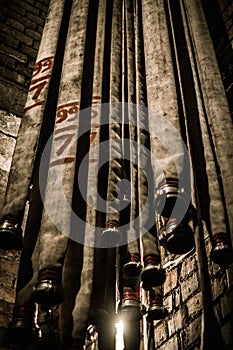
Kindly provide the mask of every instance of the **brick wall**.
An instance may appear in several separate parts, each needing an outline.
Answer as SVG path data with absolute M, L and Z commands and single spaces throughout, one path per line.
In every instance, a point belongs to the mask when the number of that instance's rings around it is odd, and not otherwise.
M 5 191 L 18 130 L 23 112 L 33 68 L 37 53 L 48 8 L 49 0 L 1 0 L 0 3 L 0 207 L 1 207 Z M 11 319 L 14 301 L 17 278 L 18 265 L 20 253 L 16 251 L 10 251 L 0 250 L 0 344 L 2 343 L 3 334 Z M 0 349 L 4 348 L 0 345 Z
M 23 115 L 23 109 L 26 101 L 27 93 L 35 60 L 37 53 L 48 7 L 49 0 L 1 0 L 0 5 L 0 105 L 2 109 L 18 115 Z
M 163 254 L 163 264 L 166 268 L 167 276 L 164 286 L 164 305 L 167 309 L 169 313 L 165 319 L 155 322 L 155 339 L 156 349 L 161 350 L 190 349 L 199 349 L 200 345 L 202 298 L 200 287 L 200 279 L 197 261 L 197 252 L 191 252 L 183 256 L 175 256 Z M 208 258 L 209 273 L 213 300 L 214 313 L 217 321 L 220 326 L 221 333 L 226 349 L 233 349 L 233 267 L 231 264 L 228 270 L 223 271 L 219 266 L 215 264 Z M 210 239 L 207 233 L 205 234 L 206 254 L 209 256 L 211 249 Z

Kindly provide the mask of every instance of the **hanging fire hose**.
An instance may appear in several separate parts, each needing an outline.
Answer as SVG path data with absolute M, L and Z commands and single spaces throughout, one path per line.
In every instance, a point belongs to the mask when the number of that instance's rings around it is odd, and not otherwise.
M 121 62 L 122 46 L 121 33 L 122 19 L 121 2 L 117 0 L 113 1 L 112 28 L 110 68 L 109 111 L 109 165 L 107 195 L 106 224 L 106 228 L 102 233 L 102 237 L 103 241 L 106 241 L 107 246 L 113 247 L 121 242 L 121 233 L 118 228 L 120 225 L 119 201 L 116 196 L 118 183 L 122 180 L 123 171 L 122 166 L 122 161 L 123 157 L 122 153 L 121 107 L 119 102 L 121 102 L 121 86 L 122 82 L 121 71 Z
M 135 144 L 136 144 L 136 130 L 135 107 L 132 103 L 136 104 L 136 95 L 135 91 L 136 87 L 134 82 L 135 70 L 134 56 L 135 54 L 134 43 L 133 18 L 133 5 L 127 1 L 124 1 L 123 6 L 124 15 L 123 22 L 123 43 L 124 41 L 123 50 L 123 91 L 124 111 L 123 109 L 124 117 L 123 125 L 125 130 L 124 141 L 124 159 L 130 160 L 128 163 L 130 168 L 128 171 L 130 178 L 131 187 L 129 192 L 130 196 L 130 201 L 129 228 L 127 233 L 128 245 L 127 243 L 128 256 L 128 260 L 124 265 L 123 270 L 127 276 L 139 276 L 141 272 L 141 269 L 138 234 L 139 228 L 136 219 L 138 215 L 137 198 L 137 152 Z M 130 121 L 133 117 L 133 123 Z
M 202 302 L 203 306 L 202 311 L 201 338 L 201 349 L 224 348 L 223 340 L 214 314 L 210 282 L 208 271 L 208 263 L 206 254 L 202 219 L 203 217 L 203 207 L 201 201 L 205 201 L 203 188 L 205 163 L 204 153 L 202 141 L 201 124 L 199 118 L 199 114 L 191 63 L 185 36 L 184 28 L 182 24 L 182 18 L 180 5 L 179 1 L 168 1 L 167 11 L 172 33 L 173 43 L 175 50 L 175 62 L 178 70 L 180 87 L 182 96 L 183 107 L 185 118 L 187 125 L 187 133 L 190 151 L 193 164 L 193 177 L 195 192 L 195 197 L 196 211 L 194 219 L 195 229 L 195 239 L 197 255 L 197 259 L 199 270 L 200 284 L 202 296 Z M 209 181 L 213 180 L 210 176 Z M 208 176 L 211 173 L 207 172 Z M 177 67 L 183 67 L 180 69 Z
M 120 198 L 120 185 L 123 179 L 123 154 L 122 131 L 122 107 L 120 102 L 122 101 L 122 1 L 118 0 L 113 0 L 112 4 L 111 25 L 110 53 L 109 64 L 110 62 L 109 77 L 109 93 L 108 100 L 109 104 L 106 112 L 106 116 L 108 115 L 107 123 L 108 127 L 108 148 L 107 153 L 108 165 L 107 180 L 106 207 L 105 228 L 101 234 L 101 239 L 102 243 L 108 250 L 107 256 L 112 257 L 112 263 L 111 274 L 115 277 L 114 304 L 114 310 L 109 308 L 112 318 L 115 322 L 119 298 L 120 270 L 120 246 L 124 237 L 124 232 L 121 231 Z M 110 345 L 115 347 L 115 343 Z
M 222 182 L 231 232 L 231 236 L 233 231 L 232 227 L 233 223 L 233 211 L 231 191 L 232 185 L 232 155 L 232 145 L 233 141 L 232 136 L 232 128 L 233 128 L 229 109 L 216 57 L 203 10 L 200 1 L 193 3 L 188 3 L 185 1 L 184 3 L 189 20 L 189 24 L 193 42 L 198 72 L 203 93 L 203 98 L 206 108 L 209 124 L 211 127 L 213 142 L 216 151 L 216 155 L 221 171 Z
M 211 255 L 211 259 L 216 263 L 226 267 L 232 262 L 233 257 L 231 245 L 233 228 L 232 225 L 233 220 L 232 199 L 229 195 L 232 182 L 232 174 L 233 166 L 230 154 L 233 144 L 232 131 L 232 125 L 229 108 L 225 94 L 213 46 L 202 7 L 199 1 L 194 4 L 183 3 L 184 10 L 186 15 L 186 21 L 188 24 L 192 52 L 191 56 L 195 57 L 194 62 L 194 79 L 196 73 L 196 88 L 199 92 L 198 99 L 199 104 L 202 104 L 200 118 L 203 136 L 204 149 L 206 153 L 206 169 L 209 177 L 210 213 L 210 218 L 213 249 Z
M 44 204 L 45 208 L 43 212 L 40 230 L 35 249 L 32 257 L 34 274 L 31 280 L 18 294 L 19 303 L 24 303 L 26 298 L 31 296 L 37 304 L 55 305 L 63 300 L 63 293 L 61 283 L 61 274 L 62 266 L 66 249 L 70 224 L 70 210 L 72 198 L 76 153 L 75 142 L 77 138 L 78 128 L 78 115 L 80 98 L 83 58 L 81 54 L 84 50 L 83 43 L 85 39 L 86 27 L 86 22 L 88 6 L 77 1 L 73 3 L 64 56 L 55 124 L 55 130 L 53 136 L 52 148 L 45 193 Z M 62 178 L 63 180 L 63 190 L 70 205 L 65 208 L 60 198 L 62 192 L 60 191 Z M 84 15 L 82 21 L 76 21 L 75 11 L 78 11 Z M 68 155 L 64 155 L 67 146 L 74 141 L 74 143 Z M 79 52 L 75 51 L 70 59 L 70 54 L 77 45 L 80 46 Z M 43 176 L 43 159 L 42 157 L 41 170 Z M 47 156 L 45 147 L 43 157 Z M 73 32 L 76 33 L 74 42 Z M 74 76 L 77 80 L 74 83 Z M 60 173 L 63 168 L 63 174 Z
M 86 32 L 88 13 L 88 1 L 84 2 L 79 0 L 73 2 L 64 56 L 58 101 L 55 128 L 52 141 L 52 149 L 45 192 L 44 205 L 45 208 L 43 212 L 40 231 L 37 243 L 39 246 L 39 251 L 37 283 L 34 288 L 33 295 L 34 300 L 39 304 L 57 305 L 63 300 L 63 292 L 61 284 L 62 267 L 67 246 L 68 237 L 73 238 L 73 234 L 79 235 L 83 232 L 77 232 L 72 223 L 73 218 L 71 213 L 76 165 L 77 150 L 81 153 L 82 146 L 77 142 L 81 121 L 79 117 L 83 70 L 84 55 Z M 78 22 L 76 13 L 81 14 Z M 68 204 L 64 203 L 64 196 Z M 47 286 L 47 281 L 51 282 Z
M 147 106 L 146 75 L 145 70 L 145 59 L 144 50 L 141 1 L 134 1 L 135 13 L 135 51 L 136 81 L 137 127 L 138 161 L 138 190 L 139 188 L 138 198 L 140 218 L 140 235 L 141 257 L 143 260 L 143 269 L 141 277 L 142 285 L 147 295 L 147 318 L 143 317 L 142 325 L 145 345 L 151 341 L 151 335 L 153 338 L 153 333 L 148 333 L 148 326 L 147 322 L 151 323 L 151 327 L 153 327 L 153 321 L 164 318 L 166 314 L 163 304 L 163 297 L 162 286 L 166 277 L 165 272 L 161 267 L 161 260 L 156 229 L 155 225 L 151 226 L 155 218 L 154 193 L 153 179 L 150 155 L 150 143 L 149 126 Z M 150 231 L 144 229 L 149 225 Z M 146 217 L 144 214 L 146 209 Z
M 52 0 L 49 7 L 47 20 L 46 20 L 37 57 L 32 76 L 25 108 L 25 114 L 21 121 L 19 131 L 12 161 L 10 173 L 1 215 L 0 226 L 0 247 L 4 249 L 14 249 L 18 250 L 22 248 L 22 231 L 21 226 L 23 219 L 25 206 L 29 195 L 29 188 L 31 184 L 34 164 L 37 150 L 43 117 L 46 115 L 47 122 L 49 125 L 49 116 L 50 107 L 47 102 L 55 79 L 54 72 L 55 56 L 57 51 L 58 43 L 61 40 L 60 31 L 64 8 L 71 1 L 60 1 Z M 59 61 L 60 59 L 57 55 L 55 60 Z
M 71 2 L 67 1 L 59 6 L 53 2 L 51 2 L 45 27 L 46 34 L 43 34 L 41 44 L 39 49 L 37 62 L 34 69 L 34 74 L 40 74 L 43 69 L 47 69 L 48 60 L 44 59 L 39 59 L 47 52 L 46 49 L 53 33 L 54 45 L 48 45 L 50 49 L 54 51 L 54 46 L 58 41 L 59 44 L 56 50 L 53 67 L 49 83 L 48 94 L 45 104 L 44 113 L 42 106 L 38 113 L 38 120 L 43 117 L 41 120 L 41 130 L 38 132 L 39 136 L 35 134 L 34 136 L 39 138 L 38 141 L 31 139 L 30 142 L 38 142 L 33 169 L 33 173 L 31 181 L 32 185 L 29 197 L 29 207 L 24 235 L 24 242 L 19 264 L 18 273 L 15 304 L 11 322 L 5 336 L 5 340 L 7 344 L 26 345 L 31 343 L 33 339 L 36 339 L 35 312 L 35 304 L 26 297 L 26 303 L 18 302 L 18 295 L 20 290 L 24 288 L 32 278 L 33 272 L 31 259 L 40 228 L 43 205 L 41 198 L 39 182 L 39 169 L 41 153 L 48 139 L 53 131 L 54 121 L 52 115 L 55 115 L 56 109 L 56 101 L 58 93 L 58 86 L 57 81 L 60 77 L 62 63 L 71 6 Z M 31 164 L 24 162 L 25 167 L 29 173 L 32 169 L 30 168 Z M 51 21 L 55 14 L 59 14 L 59 20 Z M 15 151 L 15 159 L 20 156 Z M 32 114 L 33 119 L 37 114 Z M 30 90 L 28 99 L 30 101 Z M 10 181 L 9 188 L 12 186 Z M 8 194 L 10 196 L 10 189 Z
M 107 6 L 106 1 L 99 1 L 96 35 L 95 60 L 94 64 L 93 81 L 91 120 L 88 176 L 87 195 L 87 211 L 86 218 L 85 235 L 90 237 L 90 241 L 86 243 L 96 247 L 94 252 L 93 287 L 90 305 L 90 323 L 96 327 L 98 332 L 98 342 L 100 348 L 104 347 L 111 349 L 114 343 L 114 338 L 112 320 L 110 316 L 111 314 L 106 301 L 108 293 L 109 273 L 103 266 L 110 263 L 106 249 L 99 248 L 102 244 L 100 237 L 102 231 L 99 218 L 100 213 L 98 205 L 98 176 L 99 160 L 103 156 L 101 152 L 100 138 L 102 105 L 103 98 L 102 94 L 103 90 L 104 60 L 104 52 L 106 33 L 105 33 L 107 10 Z M 77 312 L 77 317 L 79 317 L 81 311 Z M 78 307 L 78 299 L 76 303 Z
M 163 222 L 162 233 L 160 241 L 170 253 L 182 254 L 192 249 L 194 245 L 193 233 L 189 225 L 185 215 L 189 207 L 190 201 L 190 179 L 189 171 L 186 167 L 187 160 L 185 156 L 185 148 L 181 136 L 181 131 L 178 104 L 178 100 L 176 90 L 168 30 L 163 0 L 155 3 L 142 2 L 143 28 L 144 32 L 145 54 L 145 64 L 147 80 L 147 91 L 149 111 L 149 121 L 151 149 L 153 156 L 157 159 L 152 164 L 155 178 L 156 196 L 156 212 Z M 152 50 L 152 47 L 157 48 Z
M 122 295 L 120 309 L 121 320 L 124 325 L 123 337 L 125 350 L 138 349 L 140 342 L 140 321 L 142 317 L 140 299 L 140 274 L 141 270 L 138 235 L 139 226 L 135 223 L 138 214 L 137 205 L 137 152 L 135 144 L 136 142 L 136 135 L 135 106 L 131 103 L 135 103 L 135 67 L 134 56 L 135 52 L 134 43 L 134 15 L 133 2 L 125 0 L 123 3 L 123 48 L 122 52 L 123 78 L 122 90 L 123 98 L 123 120 L 122 122 L 124 130 L 123 144 L 124 146 L 124 161 L 125 169 L 130 179 L 130 187 L 129 192 L 130 198 L 129 221 L 127 233 L 127 260 L 123 267 L 122 276 Z M 134 121 L 132 124 L 132 118 Z
M 200 126 L 202 135 L 202 139 L 204 147 L 204 156 L 206 160 L 206 172 L 208 180 L 209 206 L 209 227 L 208 227 L 211 237 L 211 241 L 213 248 L 210 256 L 213 261 L 223 267 L 227 267 L 232 261 L 233 257 L 229 233 L 230 229 L 229 224 L 229 219 L 227 220 L 227 214 L 224 205 L 224 198 L 221 192 L 221 187 L 220 180 L 217 168 L 218 168 L 218 163 L 214 146 L 212 140 L 212 136 L 209 124 L 208 125 L 207 111 L 205 106 L 201 83 L 198 77 L 197 61 L 195 57 L 194 47 L 191 43 L 192 39 L 187 16 L 185 16 L 185 9 L 181 6 L 184 26 L 190 60 L 192 67 L 193 76 L 196 94 L 198 111 L 199 111 Z

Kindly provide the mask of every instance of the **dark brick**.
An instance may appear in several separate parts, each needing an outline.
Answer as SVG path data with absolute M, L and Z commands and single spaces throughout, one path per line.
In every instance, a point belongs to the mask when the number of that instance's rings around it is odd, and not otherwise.
M 6 34 L 7 35 L 12 36 L 12 37 L 17 39 L 21 42 L 28 45 L 29 46 L 31 46 L 33 42 L 32 38 L 31 38 L 27 35 L 16 30 L 8 26 L 4 25 L 2 28 L 2 32 Z
M 12 18 L 8 18 L 5 23 L 11 27 L 22 32 L 25 30 L 25 26 L 21 23 Z
M 15 37 L 19 39 L 19 41 L 28 46 L 32 46 L 33 42 L 33 39 L 28 36 L 28 35 L 18 32 L 14 34 L 17 36 Z
M 42 35 L 44 27 L 43 26 L 39 26 L 38 24 L 37 29 L 38 33 L 40 33 Z
M 40 41 L 34 41 L 33 46 L 34 49 L 38 50 L 40 45 Z
M 32 69 L 28 67 L 26 67 L 23 65 L 19 63 L 16 66 L 16 70 L 28 79 L 31 79 L 32 73 Z
M 1 52 L 9 56 L 10 57 L 15 59 L 15 60 L 24 64 L 27 64 L 28 60 L 27 55 L 26 55 L 22 53 L 18 51 L 20 50 L 16 50 L 5 45 L 0 43 L 0 52 Z
M 20 116 L 24 115 L 24 108 L 26 101 L 27 94 L 27 90 L 22 86 L 17 85 L 19 84 L 14 84 L 14 80 L 10 80 L 10 76 L 7 76 L 6 79 L 2 78 L 3 74 L 1 67 L 0 68 L 0 106 L 8 112 L 10 112 L 16 114 Z M 6 71 L 6 69 L 3 70 Z
M 21 45 L 21 51 L 29 56 L 34 59 L 36 58 L 37 54 L 37 50 L 36 50 L 33 48 L 29 46 L 23 45 Z
M 15 66 L 15 59 L 12 58 L 5 54 L 1 52 L 0 53 L 0 63 L 6 67 L 13 69 Z
M 28 66 L 33 72 L 33 70 L 35 62 L 35 60 L 30 60 Z
M 25 17 L 25 13 L 21 15 L 14 11 L 12 11 L 11 14 L 11 18 L 23 24 L 26 28 L 30 28 L 35 30 L 37 28 L 37 24 L 30 20 Z
M 1 42 L 9 46 L 9 47 L 16 48 L 14 49 L 18 48 L 19 44 L 19 40 L 15 38 L 11 37 L 5 33 L 3 33 L 0 29 L 0 42 Z
M 35 6 L 35 7 L 39 9 L 45 13 L 47 13 L 48 9 L 48 6 L 47 5 L 40 2 L 41 1 L 36 1 Z
M 27 35 L 35 40 L 40 41 L 41 37 L 41 34 L 34 30 L 28 29 L 27 28 L 26 33 Z
M 43 26 L 44 26 L 44 19 L 39 18 L 41 17 L 36 16 L 31 13 L 27 13 L 27 18 L 29 19 L 38 25 Z
M 8 68 L 1 66 L 0 67 L 0 77 L 1 77 L 11 81 L 12 83 L 16 83 L 22 86 L 22 87 L 26 86 L 27 79 L 21 74 L 15 71 L 11 70 L 8 69 Z M 7 89 L 3 89 L 5 90 L 4 93 L 5 94 L 7 93 Z M 0 79 L 1 81 L 1 78 Z
M 8 80 L 10 80 L 12 82 L 16 82 L 16 75 L 17 75 L 15 71 L 12 71 L 10 70 L 5 67 L 0 66 L 0 76 L 7 79 Z
M 44 0 L 40 1 L 42 2 L 46 5 L 48 6 L 50 2 L 50 0 Z
M 16 5 L 11 1 L 9 2 L 10 4 L 11 15 L 14 19 L 13 11 L 15 11 L 17 13 L 22 14 L 20 15 L 25 16 L 26 12 L 26 10 L 21 6 Z
M 35 0 L 24 0 L 25 2 L 33 6 L 35 5 Z
M 39 10 L 35 8 L 35 7 L 28 3 L 24 1 L 23 6 L 23 7 L 26 11 L 31 13 L 35 15 L 39 15 Z M 14 3 L 19 6 L 22 6 L 22 0 L 14 0 Z

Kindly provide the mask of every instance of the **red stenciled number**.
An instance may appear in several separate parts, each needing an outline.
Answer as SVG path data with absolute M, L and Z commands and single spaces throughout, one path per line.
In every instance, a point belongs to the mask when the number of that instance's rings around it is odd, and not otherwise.
M 72 134 L 60 135 L 53 139 L 56 141 L 62 140 L 66 140 L 64 142 L 59 148 L 56 153 L 59 157 L 62 154 L 72 141 L 72 140 L 75 135 L 74 133 Z
M 69 121 L 72 121 L 76 119 L 77 118 L 77 114 L 79 111 L 79 103 L 77 100 L 76 102 L 72 102 L 62 105 L 58 106 L 57 111 L 57 119 L 56 124 L 62 123 L 64 121 L 69 117 Z M 70 118 L 70 115 L 73 115 L 74 113 L 74 117 Z
M 47 81 L 43 81 L 41 82 L 36 85 L 31 86 L 31 89 L 30 87 L 29 92 L 34 91 L 35 89 L 35 91 L 32 97 L 33 100 L 36 100 L 39 96 L 41 92 L 47 83 Z
M 39 74 L 52 69 L 53 59 L 53 57 L 50 57 L 43 59 L 35 63 L 35 64 L 32 76 L 33 77 Z

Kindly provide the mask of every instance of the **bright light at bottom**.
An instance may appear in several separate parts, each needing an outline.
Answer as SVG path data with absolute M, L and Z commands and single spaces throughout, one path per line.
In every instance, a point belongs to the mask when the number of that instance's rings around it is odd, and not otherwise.
M 115 324 L 116 332 L 116 350 L 124 350 L 124 340 L 123 336 L 124 328 L 124 323 L 120 320 L 118 320 L 120 321 Z

